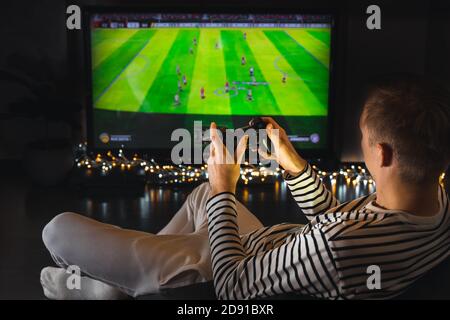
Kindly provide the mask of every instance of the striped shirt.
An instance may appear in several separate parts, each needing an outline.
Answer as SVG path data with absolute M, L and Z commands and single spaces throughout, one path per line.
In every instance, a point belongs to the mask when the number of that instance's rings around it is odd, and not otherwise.
M 449 256 L 450 234 L 449 201 L 445 190 L 439 186 L 439 213 L 429 217 L 419 217 L 406 212 L 385 210 L 374 205 L 375 193 L 346 203 L 340 204 L 323 184 L 311 166 L 307 165 L 297 177 L 285 176 L 285 180 L 295 200 L 310 222 L 306 225 L 290 224 L 285 223 L 262 228 L 245 235 L 239 235 L 235 195 L 231 193 L 219 193 L 207 201 L 208 226 L 215 290 L 219 299 L 249 299 L 293 292 L 326 299 L 386 299 L 401 294 L 416 280 Z M 369 266 L 378 266 L 381 288 L 374 288 L 367 285 L 371 273 Z

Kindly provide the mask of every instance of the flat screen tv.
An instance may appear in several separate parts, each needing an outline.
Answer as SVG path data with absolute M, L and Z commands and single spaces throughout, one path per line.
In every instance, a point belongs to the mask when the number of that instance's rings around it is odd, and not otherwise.
M 178 142 L 171 141 L 172 132 L 179 128 L 194 129 L 194 121 L 201 121 L 206 128 L 212 120 L 222 127 L 232 128 L 243 127 L 253 116 L 273 116 L 285 129 L 296 148 L 309 151 L 325 150 L 329 147 L 331 54 L 333 22 L 333 14 L 236 14 L 206 13 L 104 12 L 91 11 L 88 18 L 89 98 L 90 105 L 89 128 L 89 145 L 95 149 L 168 150 Z

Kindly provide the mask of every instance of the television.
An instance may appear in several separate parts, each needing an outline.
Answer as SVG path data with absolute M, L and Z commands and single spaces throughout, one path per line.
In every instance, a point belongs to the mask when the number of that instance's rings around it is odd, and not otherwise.
M 304 151 L 322 152 L 330 149 L 330 124 L 333 14 L 286 13 L 282 14 L 252 13 L 161 13 L 142 10 L 138 12 L 103 10 L 90 10 L 88 16 L 87 46 L 89 75 L 89 109 L 88 142 L 90 147 L 96 150 L 143 150 L 156 153 L 169 150 L 178 142 L 171 139 L 173 131 L 182 127 L 193 133 L 199 122 L 207 128 L 212 120 L 219 126 L 229 128 L 243 127 L 255 116 L 271 116 L 285 129 L 295 147 Z

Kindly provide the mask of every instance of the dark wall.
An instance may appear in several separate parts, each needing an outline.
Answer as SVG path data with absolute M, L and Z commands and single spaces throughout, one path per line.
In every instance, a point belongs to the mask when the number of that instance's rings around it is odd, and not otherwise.
M 450 1 L 438 1 L 432 7 L 432 12 L 429 25 L 428 41 L 426 67 L 426 71 L 442 81 L 448 82 L 450 77 Z
M 341 142 L 341 161 L 362 161 L 358 140 L 357 127 L 361 102 L 361 92 L 367 79 L 377 74 L 396 72 L 411 72 L 423 74 L 425 70 L 425 65 L 427 49 L 427 39 L 429 31 L 430 7 L 428 1 L 410 1 L 406 2 L 400 1 L 379 1 L 375 2 L 381 7 L 382 25 L 382 30 L 368 30 L 365 26 L 366 20 L 365 9 L 374 1 L 359 1 L 348 7 L 348 21 L 347 30 L 348 40 L 346 48 L 345 93 L 345 99 L 338 107 L 344 116 L 341 128 L 337 133 Z
M 405 71 L 435 75 L 444 81 L 449 79 L 450 69 L 450 22 L 449 5 L 444 1 L 393 1 L 383 0 L 375 1 L 382 9 L 382 30 L 370 31 L 365 26 L 367 16 L 365 12 L 368 5 L 376 3 L 372 1 L 317 1 L 277 1 L 277 8 L 291 8 L 300 7 L 318 8 L 335 7 L 342 17 L 338 58 L 339 66 L 335 120 L 336 124 L 334 139 L 336 146 L 335 154 L 343 161 L 360 161 L 359 142 L 357 138 L 357 119 L 361 103 L 360 99 L 361 89 L 366 79 L 377 74 L 398 71 Z M 77 31 L 65 31 L 65 1 L 52 0 L 24 1 L 17 1 L 0 4 L 0 35 L 4 45 L 0 51 L 0 69 L 10 67 L 7 57 L 16 52 L 33 57 L 47 57 L 55 70 L 55 78 L 66 90 L 68 96 L 75 96 L 82 101 L 82 71 L 83 64 L 80 47 L 81 33 Z M 4 84 L 0 79 L 0 158 L 20 158 L 25 143 L 43 134 L 43 125 L 38 120 L 20 119 L 12 119 L 6 115 L 11 101 L 24 94 L 24 89 L 9 83 Z M 181 5 L 186 6 L 190 3 L 194 3 L 195 7 L 206 10 L 210 7 L 227 6 L 233 8 L 252 9 L 253 7 L 268 8 L 273 7 L 273 1 L 228 1 L 224 2 L 202 1 L 167 1 L 161 3 L 165 6 L 169 5 L 176 9 Z M 64 136 L 71 136 L 67 126 L 54 124 L 53 134 Z M 125 1 L 94 1 L 84 0 L 66 2 L 80 4 L 122 3 Z M 74 140 L 80 139 L 79 134 L 71 134 Z M 150 1 L 136 1 L 144 4 Z
M 412 72 L 426 75 L 448 83 L 450 78 L 450 3 L 446 1 L 379 1 L 375 2 L 382 8 L 382 30 L 371 31 L 363 26 L 364 20 L 361 14 L 372 1 L 358 1 L 348 7 L 348 23 L 347 27 L 348 37 L 346 56 L 346 98 L 343 106 L 339 106 L 345 116 L 341 131 L 336 132 L 341 142 L 341 161 L 362 161 L 358 138 L 356 136 L 359 112 L 361 105 L 361 90 L 367 79 L 378 74 L 394 72 Z
M 55 77 L 59 82 L 64 81 L 67 77 L 66 69 L 67 65 L 67 51 L 65 21 L 65 6 L 64 1 L 52 0 L 40 0 L 36 1 L 1 1 L 0 6 L 0 38 L 3 42 L 0 46 L 0 70 L 6 69 L 18 73 L 17 69 L 21 66 L 12 67 L 14 58 L 17 54 L 21 55 L 22 67 L 30 70 L 29 66 L 36 66 L 40 64 L 40 59 L 47 59 L 55 72 Z M 44 135 L 45 126 L 41 120 L 14 116 L 10 115 L 11 103 L 30 93 L 28 89 L 0 76 L 0 159 L 9 158 L 20 158 L 25 143 Z M 68 136 L 68 128 L 57 123 L 53 129 L 58 134 Z

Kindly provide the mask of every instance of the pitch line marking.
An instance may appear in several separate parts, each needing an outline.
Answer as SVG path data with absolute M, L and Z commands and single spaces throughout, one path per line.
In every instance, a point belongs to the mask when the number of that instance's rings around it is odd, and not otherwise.
M 313 78 L 311 79 L 306 79 L 302 77 L 296 72 L 294 71 L 292 75 L 292 72 L 290 72 L 284 71 L 278 64 L 281 59 L 285 59 L 288 55 L 286 56 L 278 56 L 274 61 L 274 68 L 278 71 L 283 75 L 287 75 L 289 77 L 294 79 L 298 79 L 306 83 L 313 83 L 318 81 L 313 80 Z
M 98 101 L 110 88 L 118 79 L 125 71 L 128 67 L 134 60 L 137 56 L 141 54 L 141 53 L 148 44 L 150 40 L 153 37 L 148 37 L 143 46 L 132 58 L 119 73 L 111 82 L 99 95 L 95 100 L 94 104 L 96 104 Z
M 254 82 L 256 83 L 241 81 L 232 81 L 233 84 L 237 85 L 242 84 L 248 86 L 235 87 L 231 87 L 228 92 L 229 93 L 232 91 L 235 93 L 233 95 L 229 94 L 229 97 L 231 98 L 235 97 L 239 95 L 239 91 L 243 91 L 247 92 L 248 89 L 252 89 L 253 87 L 262 85 L 263 86 L 268 86 L 271 84 L 268 82 Z M 221 87 L 214 90 L 213 93 L 217 96 L 221 97 L 222 96 L 226 96 L 227 94 L 226 89 L 225 87 Z
M 323 63 L 308 50 L 294 38 L 288 33 L 289 32 L 284 31 L 288 36 L 290 38 L 302 48 L 317 62 L 321 65 L 323 65 Z

